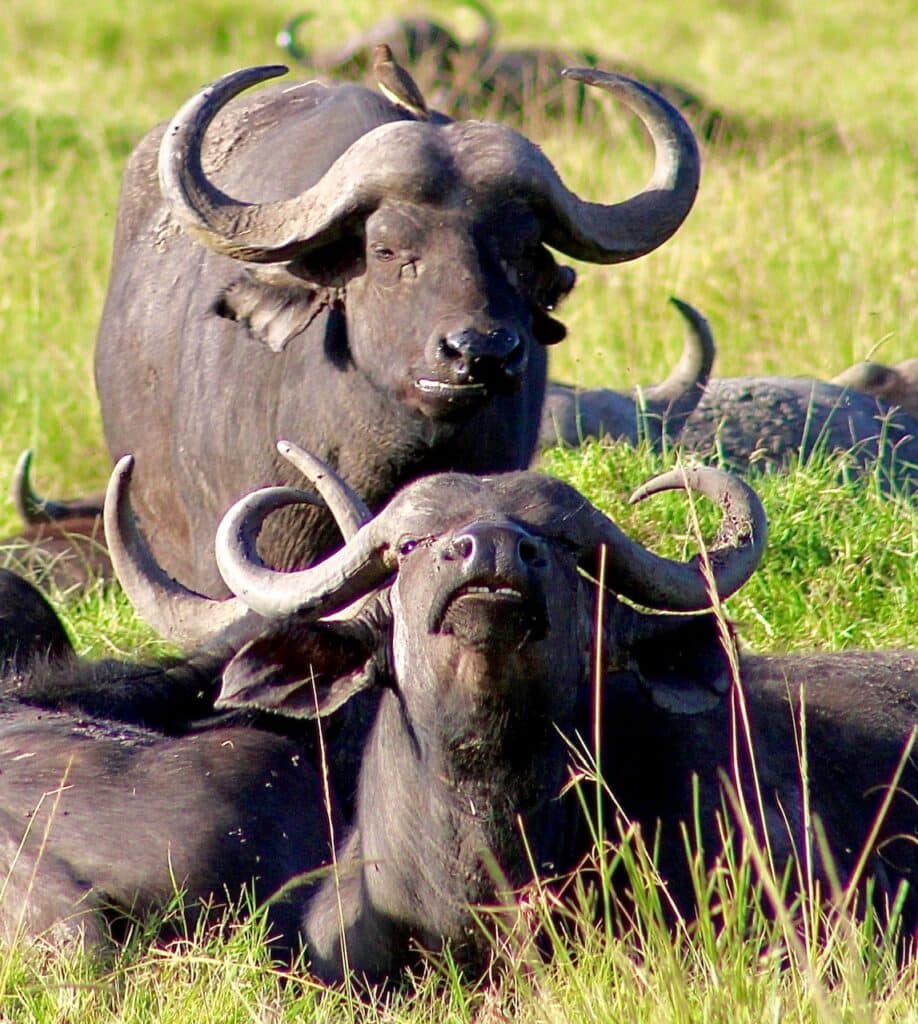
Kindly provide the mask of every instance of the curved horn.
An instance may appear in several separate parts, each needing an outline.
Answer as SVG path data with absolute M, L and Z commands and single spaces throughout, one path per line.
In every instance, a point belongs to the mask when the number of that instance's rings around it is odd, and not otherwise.
M 111 475 L 105 496 L 104 521 L 107 545 L 116 576 L 139 617 L 164 638 L 182 647 L 199 646 L 220 635 L 230 640 L 237 634 L 250 639 L 255 615 L 238 599 L 213 600 L 186 588 L 173 579 L 159 566 L 137 526 L 129 499 L 129 486 L 134 464 L 133 456 L 127 455 L 119 460 Z
M 716 352 L 713 336 L 707 320 L 692 306 L 672 296 L 669 301 L 675 306 L 686 322 L 685 340 L 679 361 L 664 381 L 657 385 L 637 389 L 640 398 L 647 411 L 662 418 L 665 436 L 670 444 L 676 442 L 687 419 L 698 405 L 710 376 Z
M 460 5 L 468 7 L 479 16 L 481 23 L 478 33 L 468 45 L 468 48 L 478 55 L 483 56 L 493 48 L 498 28 L 497 20 L 488 6 L 480 0 L 460 0 Z
M 630 538 L 602 513 L 585 502 L 569 523 L 582 549 L 584 567 L 595 568 L 595 551 L 603 543 L 608 550 L 606 583 L 611 589 L 646 607 L 671 611 L 699 611 L 710 607 L 712 603 L 700 556 L 684 563 L 658 556 Z M 656 477 L 635 491 L 630 500 L 635 503 L 664 490 L 684 488 L 711 498 L 724 512 L 718 535 L 706 551 L 717 593 L 722 601 L 735 592 L 753 575 L 764 553 L 767 536 L 767 519 L 760 501 L 754 491 L 738 477 L 710 467 L 682 467 Z
M 25 526 L 62 521 L 78 517 L 101 515 L 102 509 L 100 502 L 80 501 L 59 502 L 38 496 L 32 488 L 30 477 L 33 452 L 30 448 L 22 452 L 15 466 L 11 486 L 11 496 L 19 517 Z
M 651 136 L 655 149 L 655 165 L 651 178 L 641 192 L 625 201 L 610 205 L 584 201 L 568 190 L 554 171 L 536 189 L 550 208 L 554 222 L 545 233 L 545 241 L 567 255 L 595 263 L 617 263 L 635 259 L 657 248 L 675 232 L 692 208 L 700 181 L 700 155 L 692 130 L 678 111 L 664 98 L 643 84 L 627 77 L 591 68 L 565 68 L 561 74 L 567 78 L 600 88 L 614 95 L 639 116 Z
M 656 248 L 672 235 L 692 207 L 700 178 L 700 159 L 692 131 L 674 106 L 645 86 L 625 77 L 592 69 L 565 69 L 566 76 L 614 93 L 640 117 L 650 133 L 656 150 L 655 170 L 645 190 L 627 200 L 611 205 L 584 201 L 568 190 L 540 148 L 509 128 L 478 122 L 458 122 L 438 128 L 426 122 L 393 122 L 379 126 L 356 140 L 315 184 L 295 198 L 258 205 L 236 201 L 211 184 L 202 171 L 200 152 L 205 131 L 220 109 L 245 88 L 283 73 L 286 69 L 270 65 L 231 73 L 199 93 L 183 106 L 164 133 L 158 158 L 161 189 L 175 216 L 189 233 L 214 251 L 233 258 L 255 262 L 279 262 L 336 238 L 348 218 L 373 209 L 385 198 L 431 196 L 451 187 L 452 162 L 472 187 L 487 188 L 504 196 L 513 193 L 536 207 L 544 224 L 544 241 L 568 255 L 602 264 L 632 260 Z
M 265 566 L 256 551 L 255 543 L 265 518 L 274 510 L 303 501 L 306 495 L 287 488 L 265 488 L 247 495 L 232 506 L 221 522 L 216 535 L 215 554 L 218 567 L 227 586 L 246 605 L 262 616 L 272 618 L 295 612 L 321 618 L 341 610 L 372 590 L 391 574 L 396 565 L 389 534 L 389 523 L 397 520 L 402 502 L 396 497 L 380 514 L 360 528 L 344 547 L 314 567 L 291 572 L 280 572 Z
M 159 155 L 159 175 L 162 194 L 173 214 L 188 233 L 215 252 L 240 260 L 265 263 L 280 262 L 336 237 L 347 217 L 374 209 L 384 196 L 418 195 L 421 180 L 435 183 L 442 166 L 442 156 L 432 152 L 430 135 L 411 130 L 430 127 L 424 122 L 393 122 L 379 126 L 354 142 L 317 183 L 295 198 L 257 205 L 236 201 L 218 189 L 205 177 L 201 163 L 201 146 L 205 132 L 216 114 L 234 97 L 251 86 L 286 73 L 284 66 L 262 66 L 230 73 L 192 97 L 173 118 L 163 135 Z
M 373 518 L 372 513 L 361 497 L 329 466 L 313 454 L 288 441 L 281 440 L 277 444 L 278 451 L 313 485 L 331 512 L 345 541 L 349 541 L 359 529 Z

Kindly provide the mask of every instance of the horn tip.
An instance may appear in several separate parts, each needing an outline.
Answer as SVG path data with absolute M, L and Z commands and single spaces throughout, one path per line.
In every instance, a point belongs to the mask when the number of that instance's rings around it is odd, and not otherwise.
M 592 67 L 565 67 L 561 72 L 562 77 L 590 85 L 600 85 L 604 87 L 627 86 L 635 84 L 634 80 L 626 76 Z
M 12 492 L 15 498 L 23 492 L 23 488 L 28 486 L 30 471 L 34 453 L 33 449 L 27 447 L 21 453 L 17 459 L 13 473 L 13 477 Z
M 130 477 L 134 468 L 135 458 L 133 454 L 129 453 L 122 456 L 116 463 L 112 475 L 122 479 Z
M 104 503 L 105 515 L 111 515 L 118 506 L 131 480 L 135 460 L 133 454 L 126 454 L 117 461 L 112 471 L 107 485 Z
M 30 473 L 33 456 L 33 449 L 26 447 L 19 456 L 14 467 L 11 484 L 11 497 L 21 519 L 26 522 L 30 522 L 30 515 L 34 511 L 30 478 Z
M 688 466 L 664 472 L 646 481 L 635 490 L 629 498 L 629 504 L 637 504 L 652 496 L 666 490 L 681 489 L 690 489 L 689 474 Z

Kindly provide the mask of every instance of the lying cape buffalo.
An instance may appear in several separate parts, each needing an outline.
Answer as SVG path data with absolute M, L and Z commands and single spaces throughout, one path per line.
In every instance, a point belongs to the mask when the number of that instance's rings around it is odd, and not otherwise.
M 650 836 L 661 828 L 661 867 L 676 899 L 689 908 L 692 897 L 677 822 L 691 818 L 696 773 L 705 853 L 716 855 L 721 770 L 732 763 L 728 678 L 714 617 L 671 614 L 709 606 L 708 584 L 697 563 L 668 562 L 637 545 L 569 486 L 530 472 L 483 478 L 444 473 L 406 486 L 375 518 L 328 469 L 287 445 L 283 450 L 334 504 L 347 544 L 312 569 L 283 573 L 267 568 L 253 549 L 264 516 L 306 495 L 275 487 L 244 498 L 224 519 L 217 542 L 221 567 L 235 596 L 221 604 L 184 590 L 157 567 L 137 530 L 126 497 L 131 462 L 116 467 L 106 511 L 113 557 L 132 597 L 181 639 L 210 630 L 210 653 L 157 669 L 123 666 L 35 669 L 8 680 L 0 736 L 3 851 L 18 850 L 25 818 L 46 841 L 43 859 L 25 842 L 2 907 L 6 927 L 21 919 L 26 881 L 36 872 L 24 925 L 103 941 L 102 916 L 154 908 L 183 886 L 191 914 L 202 897 L 231 895 L 252 882 L 259 899 L 327 860 L 330 827 L 338 840 L 337 872 L 288 890 L 268 908 L 282 946 L 304 942 L 315 973 L 334 980 L 348 968 L 374 978 L 390 976 L 420 947 L 436 950 L 448 943 L 462 963 L 479 967 L 491 948 L 471 908 L 503 901 L 535 871 L 554 874 L 575 868 L 591 845 L 575 798 L 557 799 L 568 774 L 569 740 L 591 733 L 591 668 L 596 642 L 596 577 L 599 546 L 605 546 L 602 717 L 603 766 L 622 811 Z M 795 715 L 805 686 L 811 808 L 824 823 L 844 882 L 848 878 L 916 715 L 916 657 L 903 652 L 744 659 L 743 673 L 769 835 L 778 859 L 804 848 L 805 816 L 795 749 Z M 687 486 L 716 499 L 726 514 L 709 557 L 714 586 L 725 597 L 752 574 L 765 546 L 765 515 L 748 487 L 716 470 L 687 470 Z M 880 905 L 915 871 L 914 803 L 896 796 L 868 864 Z M 325 741 L 343 813 L 325 808 L 304 718 L 330 713 Z M 371 727 L 362 754 L 334 719 L 368 696 Z M 225 718 L 183 727 L 218 686 L 218 707 L 270 711 L 274 719 Z M 151 726 L 146 691 L 173 713 L 173 736 Z M 681 472 L 645 485 L 638 497 L 682 484 Z M 910 760 L 900 784 L 914 794 L 918 773 Z M 915 896 L 905 901 L 906 926 L 915 920 Z M 619 597 L 659 610 L 642 613 Z M 351 764 L 340 764 L 339 739 Z
M 580 389 L 565 384 L 548 385 L 540 433 L 541 447 L 559 444 L 575 447 L 587 439 L 606 437 L 635 444 L 646 439 L 657 451 L 679 443 L 683 450 L 705 458 L 716 458 L 733 471 L 785 468 L 794 458 L 807 459 L 815 452 L 849 452 L 854 472 L 878 468 L 882 482 L 895 492 L 911 497 L 918 489 L 918 421 L 902 405 L 857 389 L 855 368 L 832 383 L 806 377 L 709 377 L 715 353 L 713 338 L 705 319 L 691 307 L 674 299 L 689 328 L 680 362 L 662 384 L 625 393 L 606 388 Z
M 536 447 L 545 384 L 546 348 L 566 333 L 551 311 L 574 284 L 574 272 L 556 262 L 546 246 L 579 259 L 605 264 L 635 259 L 663 243 L 677 229 L 695 201 L 700 161 L 691 130 L 670 104 L 639 83 L 595 70 L 568 71 L 566 77 L 611 92 L 637 113 L 655 141 L 656 168 L 645 190 L 612 206 L 584 201 L 568 190 L 540 149 L 509 127 L 433 116 L 421 122 L 379 94 L 355 85 L 327 86 L 314 82 L 271 87 L 245 103 L 228 103 L 238 92 L 283 70 L 258 68 L 229 75 L 190 100 L 171 123 L 152 131 L 133 152 L 125 173 L 108 291 L 96 349 L 96 379 L 107 443 L 114 458 L 131 451 L 139 460 L 135 496 L 139 516 L 156 527 L 150 542 L 166 570 L 205 594 L 226 594 L 211 552 L 215 527 L 231 502 L 261 483 L 296 479 L 289 466 L 270 454 L 277 435 L 293 436 L 334 466 L 374 509 L 409 478 L 444 469 L 487 472 L 526 467 Z M 264 555 L 280 567 L 302 566 L 334 542 L 334 525 L 322 509 L 291 510 L 276 516 L 263 535 Z

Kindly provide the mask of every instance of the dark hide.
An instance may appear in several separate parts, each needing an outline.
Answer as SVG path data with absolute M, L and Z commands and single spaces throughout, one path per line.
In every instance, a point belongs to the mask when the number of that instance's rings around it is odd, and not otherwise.
M 184 920 L 192 929 L 204 902 L 210 914 L 250 893 L 261 904 L 302 873 L 328 861 L 330 841 L 319 774 L 298 743 L 268 731 L 239 726 L 213 727 L 186 736 L 167 738 L 160 733 L 82 716 L 27 710 L 18 705 L 0 725 L 0 797 L 6 826 L 0 844 L 4 878 L 12 868 L 8 855 L 23 839 L 24 857 L 17 864 L 0 913 L 0 927 L 8 935 L 14 932 L 20 906 L 14 896 L 26 887 L 37 858 L 36 882 L 28 903 L 30 932 L 53 925 L 51 937 L 77 936 L 81 916 L 100 907 L 117 936 L 128 916 L 146 917 L 172 905 L 178 892 L 184 894 Z M 306 890 L 302 887 L 270 907 L 269 922 L 279 950 L 297 948 L 298 911 Z M 105 929 L 93 913 L 83 941 L 91 946 L 105 936 Z
M 565 330 L 548 312 L 573 285 L 574 272 L 557 264 L 543 245 L 533 213 L 510 199 L 444 203 L 452 172 L 448 165 L 436 167 L 429 199 L 384 204 L 341 239 L 296 262 L 255 267 L 212 253 L 185 235 L 164 208 L 155 172 L 162 126 L 141 141 L 125 169 L 109 289 L 98 337 L 95 372 L 107 441 L 113 458 L 132 452 L 138 464 L 132 496 L 158 559 L 169 573 L 204 594 L 226 594 L 212 557 L 215 526 L 231 502 L 257 486 L 300 478 L 273 450 L 276 437 L 293 437 L 338 470 L 374 508 L 408 479 L 450 467 L 485 472 L 525 467 L 535 450 L 545 381 L 546 344 L 560 340 Z M 314 182 L 353 141 L 380 124 L 409 118 L 405 111 L 357 85 L 329 88 L 314 82 L 269 88 L 225 108 L 208 131 L 204 147 L 204 167 L 223 190 L 259 202 L 297 195 Z M 467 327 L 487 338 L 519 337 L 519 366 L 479 365 L 487 397 L 442 400 L 415 388 L 416 378 L 450 379 L 462 369 L 441 339 Z M 296 509 L 275 516 L 261 540 L 264 555 L 276 566 L 302 565 L 333 543 L 337 534 L 325 511 Z
M 752 742 L 764 803 L 768 836 L 779 872 L 790 855 L 801 868 L 809 857 L 826 898 L 834 895 L 829 879 L 837 874 L 845 886 L 904 752 L 907 739 L 918 720 L 918 653 L 914 652 L 852 652 L 743 658 L 742 683 L 752 725 Z M 714 822 L 724 802 L 721 772 L 746 798 L 755 834 L 761 836 L 745 736 L 734 715 L 735 695 L 694 716 L 675 715 L 655 705 L 651 689 L 628 672 L 609 675 L 603 697 L 603 776 L 629 820 L 639 825 L 649 846 L 659 834 L 659 866 L 677 906 L 690 917 L 695 896 L 688 873 L 679 822 L 693 822 L 693 780 L 697 788 L 702 840 L 707 864 L 713 863 L 721 848 Z M 910 937 L 918 927 L 918 814 L 914 800 L 918 789 L 918 754 L 913 750 L 865 871 L 876 882 L 875 903 L 882 917 L 904 881 L 910 884 L 903 915 L 903 934 Z M 833 864 L 827 871 L 815 833 L 806 834 L 802 799 L 803 787 L 797 753 L 801 708 L 806 722 L 809 798 L 813 814 L 824 827 Z M 739 787 L 732 766 L 732 738 L 736 734 L 742 768 Z
M 576 797 L 558 798 L 569 773 L 569 740 L 592 736 L 595 585 L 582 576 L 555 499 L 565 485 L 533 474 L 509 474 L 488 480 L 446 474 L 414 485 L 427 499 L 412 506 L 397 545 L 397 572 L 389 594 L 391 617 L 355 623 L 296 620 L 268 626 L 225 665 L 219 707 L 258 710 L 290 721 L 288 737 L 259 722 L 216 723 L 180 738 L 77 714 L 44 716 L 20 703 L 0 731 L 0 810 L 15 823 L 67 774 L 67 818 L 49 832 L 49 882 L 32 913 L 43 923 L 67 920 L 74 900 L 91 887 L 90 899 L 145 908 L 167 895 L 163 863 L 169 853 L 193 896 L 237 887 L 251 871 L 261 898 L 292 874 L 327 864 L 327 827 L 314 758 L 293 762 L 307 747 L 310 714 L 378 692 L 378 710 L 362 757 L 344 743 L 357 781 L 356 809 L 348 815 L 338 848 L 339 885 L 328 875 L 315 894 L 301 888 L 283 905 L 277 927 L 289 942 L 292 928 L 305 943 L 315 973 L 328 980 L 342 977 L 341 910 L 349 968 L 371 978 L 388 977 L 412 957 L 414 949 L 451 947 L 462 964 L 478 970 L 492 947 L 469 906 L 513 907 L 512 893 L 533 877 L 574 870 L 592 846 Z M 720 770 L 731 773 L 730 690 L 716 623 L 710 615 L 643 614 L 608 593 L 603 633 L 602 760 L 607 781 L 625 813 L 649 839 L 662 827 L 660 866 L 675 899 L 690 913 L 693 897 L 677 823 L 692 820 L 692 774 L 699 776 L 701 837 L 707 859 L 719 853 Z M 766 813 L 765 827 L 779 860 L 802 846 L 801 791 L 793 733 L 794 703 L 805 686 L 811 809 L 824 822 L 843 885 L 868 834 L 881 788 L 889 783 L 918 710 L 918 655 L 907 651 L 743 659 L 743 674 Z M 869 865 L 879 904 L 916 870 L 916 846 L 892 837 L 914 835 L 918 769 L 913 755 Z M 904 902 L 904 927 L 916 927 L 918 900 L 912 890 Z M 332 762 L 341 734 L 325 735 Z M 139 862 L 121 862 L 125 842 Z M 230 837 L 243 827 L 246 850 Z M 2 850 L 22 836 L 4 834 Z
M 50 605 L 34 587 L 9 569 L 0 569 L 0 677 L 21 671 L 37 660 L 68 660 L 73 654 L 73 649 L 65 630 Z
M 29 609 L 33 660 L 20 645 L 15 652 L 19 660 L 0 679 L 0 871 L 7 880 L 0 912 L 0 935 L 7 940 L 36 936 L 101 949 L 124 934 L 128 923 L 179 906 L 180 913 L 166 922 L 164 934 L 184 934 L 203 914 L 217 921 L 226 905 L 250 898 L 260 904 L 290 886 L 267 910 L 276 953 L 287 958 L 300 947 L 299 930 L 304 904 L 316 881 L 297 877 L 330 861 L 331 836 L 343 827 L 333 800 L 329 806 L 321 780 L 315 726 L 249 712 L 214 716 L 213 701 L 222 668 L 230 654 L 204 654 L 159 665 L 107 662 L 77 663 L 55 640 L 63 631 L 51 610 L 28 584 L 8 574 L 0 595 L 17 604 L 18 616 L 2 603 L 3 621 L 25 631 L 24 616 Z M 350 649 L 335 642 L 334 627 L 317 627 L 310 661 L 322 686 L 321 667 L 331 661 L 339 671 L 348 663 L 337 655 Z

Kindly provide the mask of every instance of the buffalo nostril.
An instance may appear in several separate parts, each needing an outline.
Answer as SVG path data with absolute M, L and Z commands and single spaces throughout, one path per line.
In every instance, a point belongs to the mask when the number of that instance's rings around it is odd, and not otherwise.
M 463 560 L 467 560 L 475 553 L 475 542 L 472 536 L 465 535 L 455 538 L 451 546 L 454 554 Z
M 464 342 L 462 335 L 450 334 L 439 339 L 439 349 L 441 353 L 449 359 L 453 359 L 461 357 L 466 354 L 468 347 Z
M 538 542 L 531 538 L 521 538 L 518 544 L 518 555 L 523 565 L 533 565 L 539 562 L 542 557 L 542 551 L 541 546 Z
M 518 334 L 505 328 L 498 328 L 487 334 L 492 350 L 498 358 L 510 359 L 520 347 L 522 342 Z

